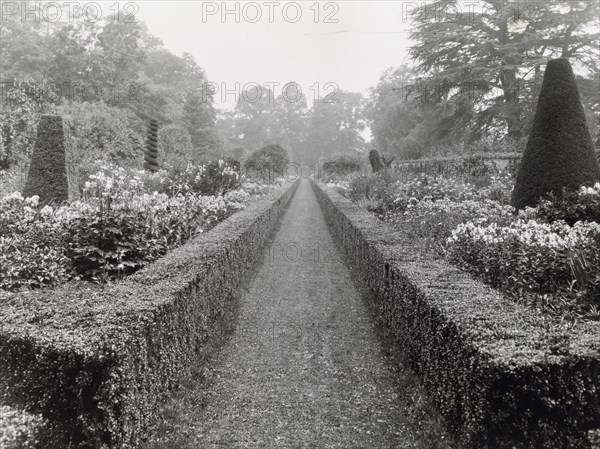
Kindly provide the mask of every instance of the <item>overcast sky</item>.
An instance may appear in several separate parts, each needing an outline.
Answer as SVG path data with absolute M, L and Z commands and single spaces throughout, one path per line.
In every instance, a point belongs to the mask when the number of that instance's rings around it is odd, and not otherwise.
M 289 2 L 227 2 L 225 7 L 232 12 L 223 16 L 222 2 L 181 1 L 135 2 L 139 7 L 137 17 L 147 24 L 151 33 L 162 40 L 167 49 L 179 55 L 188 51 L 205 70 L 209 81 L 217 83 L 220 89 L 239 90 L 248 83 L 281 83 L 273 88 L 276 95 L 281 94 L 283 85 L 289 82 L 297 82 L 309 101 L 319 92 L 321 96 L 331 93 L 336 85 L 342 90 L 365 93 L 370 86 L 374 86 L 385 68 L 400 65 L 406 58 L 408 43 L 407 37 L 408 23 L 402 23 L 402 1 L 354 1 L 318 2 L 318 9 L 313 1 Z M 231 92 L 223 101 L 217 93 L 215 99 L 219 107 L 232 107 L 236 100 Z

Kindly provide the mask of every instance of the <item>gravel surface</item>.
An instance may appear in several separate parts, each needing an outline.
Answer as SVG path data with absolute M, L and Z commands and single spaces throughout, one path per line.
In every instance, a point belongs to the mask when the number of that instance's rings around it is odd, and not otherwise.
M 172 415 L 179 416 L 179 429 L 185 426 L 186 444 L 175 443 L 180 447 L 219 448 L 411 448 L 454 447 L 435 413 L 430 406 L 414 376 L 385 351 L 378 336 L 377 327 L 334 243 L 308 180 L 303 179 L 266 253 L 264 261 L 240 297 L 237 325 L 232 335 L 203 373 L 201 387 L 187 389 L 186 399 L 170 410 Z M 184 424 L 176 408 L 188 407 L 199 404 L 191 418 L 188 410 Z

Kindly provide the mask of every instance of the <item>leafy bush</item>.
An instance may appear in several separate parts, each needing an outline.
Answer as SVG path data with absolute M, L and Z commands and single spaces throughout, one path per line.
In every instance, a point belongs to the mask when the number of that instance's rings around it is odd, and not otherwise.
M 178 124 L 167 124 L 159 128 L 158 139 L 160 159 L 165 161 L 164 166 L 171 167 L 176 170 L 182 170 L 190 163 L 195 163 L 192 144 L 191 137 L 186 128 Z
M 33 288 L 49 285 L 56 285 L 70 278 L 70 265 L 64 250 L 64 243 L 65 233 L 60 221 L 52 218 L 52 209 L 48 206 L 40 209 L 37 196 L 25 199 L 20 194 L 16 193 L 0 199 L 0 288 L 11 289 L 23 287 Z
M 351 179 L 347 191 L 342 193 L 352 200 L 365 205 L 369 210 L 374 211 L 384 216 L 398 212 L 404 211 L 411 202 L 415 203 L 422 200 L 428 200 L 435 201 L 443 199 L 455 201 L 478 200 L 494 200 L 506 205 L 510 196 L 510 186 L 512 179 L 508 176 L 494 176 L 487 179 L 485 186 L 478 187 L 471 183 L 442 176 L 438 177 L 423 174 L 407 180 L 403 179 L 401 173 L 383 173 L 356 176 Z
M 63 118 L 65 125 L 65 134 L 67 145 L 67 165 L 71 187 L 71 197 L 76 198 L 81 194 L 85 182 L 90 175 L 96 172 L 98 167 L 97 161 L 135 168 L 141 168 L 143 149 L 143 141 L 145 133 L 144 122 L 132 112 L 127 110 L 109 106 L 102 102 L 89 103 L 88 102 L 67 104 L 57 107 L 57 111 Z
M 553 222 L 558 220 L 562 220 L 572 225 L 579 221 L 592 221 L 600 223 L 600 183 L 596 183 L 593 187 L 582 187 L 576 192 L 563 191 L 562 195 L 555 195 L 551 193 L 541 200 L 539 205 L 536 208 L 536 216 L 548 222 Z
M 600 223 L 578 222 L 572 227 L 560 221 L 550 224 L 521 218 L 506 226 L 499 226 L 495 223 L 481 225 L 469 222 L 458 225 L 448 240 L 451 260 L 493 285 L 510 291 L 523 292 L 553 293 L 569 287 L 573 278 L 571 263 L 576 254 L 585 258 L 588 274 L 600 273 Z
M 172 173 L 167 175 L 164 184 L 170 194 L 176 194 L 180 193 L 184 194 L 193 193 L 204 195 L 222 195 L 229 191 L 239 188 L 241 181 L 240 166 L 239 162 L 230 159 L 226 160 L 220 159 L 216 161 L 212 161 L 199 165 L 193 165 L 189 164 L 183 171 L 176 170 Z
M 261 149 L 251 153 L 245 163 L 246 170 L 254 172 L 271 177 L 273 173 L 283 176 L 284 173 L 289 163 L 289 155 L 285 149 L 279 145 L 273 144 L 262 147 Z
M 342 153 L 335 155 L 324 161 L 323 166 L 323 171 L 332 175 L 347 175 L 352 173 L 361 171 L 363 163 L 360 157 L 356 155 Z

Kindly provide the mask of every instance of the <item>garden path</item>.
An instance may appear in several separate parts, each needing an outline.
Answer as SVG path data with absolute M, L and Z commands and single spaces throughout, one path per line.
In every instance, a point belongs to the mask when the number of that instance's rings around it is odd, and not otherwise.
M 448 439 L 437 419 L 424 409 L 421 389 L 414 377 L 385 354 L 366 305 L 333 241 L 309 181 L 303 178 L 291 202 L 255 276 L 241 296 L 237 328 L 214 362 L 212 379 L 202 400 L 205 405 L 192 424 L 196 447 L 209 448 L 446 448 Z

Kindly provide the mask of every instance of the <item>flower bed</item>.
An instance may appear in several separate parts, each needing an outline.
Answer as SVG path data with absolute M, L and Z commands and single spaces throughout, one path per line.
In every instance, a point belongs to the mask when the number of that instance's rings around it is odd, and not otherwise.
M 206 231 L 248 203 L 253 197 L 270 190 L 269 186 L 259 186 L 251 183 L 241 184 L 239 173 L 222 161 L 199 167 L 190 166 L 182 173 L 171 177 L 164 171 L 152 175 L 145 172 L 108 165 L 101 166 L 84 184 L 81 199 L 65 205 L 40 207 L 36 197 L 24 199 L 18 192 L 0 199 L 0 287 L 7 290 L 58 285 L 72 279 L 81 278 L 94 281 L 117 279 L 134 272 L 196 235 Z
M 545 199 L 535 210 L 530 208 L 517 214 L 508 203 L 513 182 L 511 176 L 491 176 L 479 186 L 459 180 L 421 175 L 409 180 L 400 180 L 388 174 L 357 177 L 336 186 L 339 191 L 416 241 L 435 256 L 441 256 L 509 295 L 516 301 L 527 303 L 541 313 L 558 314 L 567 319 L 600 319 L 600 224 L 600 185 L 582 188 L 579 192 Z

